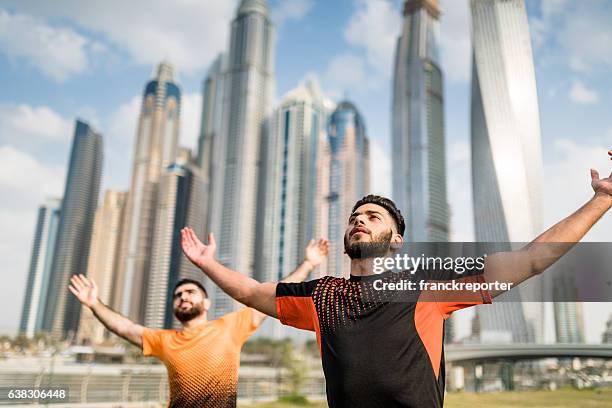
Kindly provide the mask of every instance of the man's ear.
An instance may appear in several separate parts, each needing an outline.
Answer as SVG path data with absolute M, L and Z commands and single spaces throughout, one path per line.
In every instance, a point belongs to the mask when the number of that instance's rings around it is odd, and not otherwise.
M 209 298 L 205 298 L 203 304 L 204 302 L 204 310 L 206 311 L 210 310 L 212 304 L 210 299 Z
M 399 233 L 395 233 L 392 238 L 390 248 L 395 251 L 401 248 L 403 244 L 403 237 Z

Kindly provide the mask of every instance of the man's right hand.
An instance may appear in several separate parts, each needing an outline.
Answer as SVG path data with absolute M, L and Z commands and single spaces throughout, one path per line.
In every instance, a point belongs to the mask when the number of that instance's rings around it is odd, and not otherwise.
M 94 307 L 98 302 L 98 288 L 95 282 L 81 274 L 79 275 L 72 275 L 70 282 L 69 289 L 77 298 L 82 304 L 90 308 Z
M 208 245 L 204 245 L 198 238 L 193 230 L 189 227 L 181 229 L 181 248 L 186 257 L 195 265 L 201 269 L 213 260 L 216 249 L 216 242 L 213 234 L 209 232 L 208 241 Z

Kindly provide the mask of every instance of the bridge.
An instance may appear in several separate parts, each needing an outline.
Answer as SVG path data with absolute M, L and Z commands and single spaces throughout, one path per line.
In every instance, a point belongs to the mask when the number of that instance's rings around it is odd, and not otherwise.
M 445 361 L 452 363 L 476 361 L 480 362 L 493 361 L 528 360 L 546 358 L 593 358 L 612 359 L 612 344 L 464 344 L 460 345 L 451 345 L 445 346 Z

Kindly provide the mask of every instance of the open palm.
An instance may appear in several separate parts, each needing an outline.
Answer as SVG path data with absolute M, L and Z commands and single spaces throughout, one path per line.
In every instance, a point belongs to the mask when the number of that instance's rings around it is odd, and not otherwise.
M 598 171 L 594 169 L 591 169 L 591 176 L 592 180 L 591 185 L 594 191 L 597 193 L 599 192 L 608 194 L 612 196 L 612 173 L 606 178 L 600 179 Z M 612 149 L 608 153 L 612 161 Z
M 69 290 L 73 293 L 82 304 L 88 307 L 95 305 L 98 300 L 98 288 L 95 282 L 81 274 L 82 275 L 73 275 L 70 280 Z
M 309 243 L 306 248 L 305 253 L 305 258 L 315 267 L 319 265 L 327 255 L 329 251 L 329 241 L 325 239 L 318 239 L 316 242 L 313 238 Z
M 216 242 L 213 234 L 210 232 L 208 239 L 208 245 L 203 244 L 198 238 L 194 231 L 190 228 L 183 228 L 181 231 L 181 247 L 183 252 L 188 259 L 197 266 L 201 267 L 205 265 L 209 262 L 214 259 L 214 255 L 216 248 Z

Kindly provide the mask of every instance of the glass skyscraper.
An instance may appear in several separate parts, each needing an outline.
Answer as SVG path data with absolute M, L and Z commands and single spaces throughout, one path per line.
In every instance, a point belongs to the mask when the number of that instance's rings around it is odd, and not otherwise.
M 343 238 L 352 208 L 357 201 L 370 192 L 370 172 L 369 141 L 366 135 L 366 128 L 363 118 L 355 106 L 350 101 L 341 101 L 330 117 L 328 128 L 328 137 L 330 148 L 330 175 L 328 200 L 329 204 L 328 231 L 328 238 L 330 242 L 330 250 L 328 258 L 328 274 L 334 276 L 348 276 L 350 272 L 350 260 L 344 253 Z
M 439 61 L 439 47 L 438 20 L 440 13 L 437 0 L 407 0 L 404 4 L 404 19 L 402 33 L 397 42 L 394 71 L 392 115 L 392 177 L 393 199 L 405 217 L 406 225 L 406 237 L 411 241 L 417 242 L 432 241 L 443 242 L 448 241 L 448 225 L 449 221 L 446 188 L 445 144 L 444 133 L 443 77 Z
M 151 266 L 151 249 L 155 225 L 159 183 L 162 172 L 176 159 L 179 130 L 181 99 L 181 92 L 174 80 L 174 69 L 169 63 L 163 62 L 157 66 L 155 78 L 147 83 L 144 92 L 135 143 L 130 189 L 128 193 L 126 212 L 126 221 L 124 225 L 121 258 L 121 266 L 117 280 L 121 286 L 116 288 L 121 294 L 121 312 L 136 322 L 143 322 L 146 303 L 148 276 Z
M 49 285 L 45 308 L 44 331 L 50 331 L 56 339 L 76 334 L 80 317 L 81 306 L 77 299 L 67 290 L 70 275 L 82 273 L 87 270 L 94 215 L 97 208 L 103 161 L 103 143 L 102 136 L 84 122 L 77 119 L 63 197 Z
M 53 260 L 61 207 L 61 200 L 56 198 L 50 198 L 39 208 L 32 248 L 29 271 L 26 286 L 19 332 L 30 338 L 42 329 L 43 321 L 48 293 L 52 262 Z

